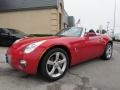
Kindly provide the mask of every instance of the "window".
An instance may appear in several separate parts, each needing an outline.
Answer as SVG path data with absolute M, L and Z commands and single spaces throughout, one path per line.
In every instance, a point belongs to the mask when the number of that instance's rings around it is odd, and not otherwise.
M 0 29 L 0 33 L 5 33 L 5 30 L 4 29 Z
M 82 32 L 83 32 L 83 28 L 79 28 L 74 27 L 70 28 L 67 28 L 63 30 L 56 34 L 58 36 L 71 36 L 76 37 L 81 36 Z
M 25 35 L 25 33 L 18 30 L 10 29 L 6 29 L 12 34 L 18 34 Z

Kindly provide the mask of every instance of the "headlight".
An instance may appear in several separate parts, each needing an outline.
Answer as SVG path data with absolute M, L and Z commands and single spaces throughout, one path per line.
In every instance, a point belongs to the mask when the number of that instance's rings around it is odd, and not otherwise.
M 46 42 L 46 40 L 41 41 L 37 42 L 36 42 L 29 45 L 25 48 L 24 53 L 27 54 L 32 52 L 39 46 Z

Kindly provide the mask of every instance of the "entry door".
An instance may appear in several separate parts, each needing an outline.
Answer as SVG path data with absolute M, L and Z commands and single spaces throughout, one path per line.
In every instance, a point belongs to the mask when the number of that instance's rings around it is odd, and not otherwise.
M 91 36 L 88 38 L 86 38 L 85 43 L 85 49 L 84 47 L 85 52 L 84 53 L 86 57 L 85 59 L 87 60 L 100 56 L 100 55 L 103 50 L 103 45 L 101 40 L 99 36 Z
M 76 37 L 76 41 L 78 42 L 74 43 L 74 47 L 76 47 L 75 50 L 76 57 L 76 61 L 74 61 L 74 64 L 78 64 L 77 63 L 86 61 L 94 58 L 100 56 L 103 51 L 104 46 L 102 40 L 101 41 L 99 36 L 90 36 L 92 37 L 87 38 L 89 37 L 83 37 L 82 39 L 78 39 L 78 41 Z

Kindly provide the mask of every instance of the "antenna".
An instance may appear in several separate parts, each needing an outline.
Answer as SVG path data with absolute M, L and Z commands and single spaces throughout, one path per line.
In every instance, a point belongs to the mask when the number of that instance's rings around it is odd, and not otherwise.
M 112 35 L 114 36 L 115 29 L 116 23 L 116 0 L 115 0 L 115 4 L 114 11 L 114 22 Z

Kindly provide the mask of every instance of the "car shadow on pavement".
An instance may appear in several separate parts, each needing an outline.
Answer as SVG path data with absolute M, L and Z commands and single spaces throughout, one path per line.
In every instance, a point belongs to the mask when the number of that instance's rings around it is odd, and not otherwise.
M 35 79 L 44 81 L 41 76 L 37 75 L 32 75 L 26 74 L 12 68 L 7 64 L 6 64 L 3 62 L 1 62 L 0 65 L 0 76 L 11 76 L 9 77 L 13 76 L 11 77 L 16 77 L 24 79 L 33 79 L 34 80 Z M 85 66 L 98 62 L 97 63 L 101 62 L 105 63 L 103 62 L 108 62 L 110 61 L 106 61 L 98 59 L 92 59 L 94 60 L 85 61 L 87 62 L 80 63 L 71 67 L 70 68 L 67 73 L 68 74 L 73 74 L 71 72 L 75 70 L 75 72 L 77 68 L 78 69 L 82 67 L 86 67 Z M 114 58 L 115 57 L 111 58 L 114 59 Z
M 0 75 L 1 77 L 5 77 L 13 79 L 13 78 L 16 79 L 20 79 L 25 80 L 29 81 L 27 80 L 32 81 L 40 82 L 41 83 L 42 81 L 43 85 L 45 83 L 44 80 L 42 80 L 40 76 L 36 75 L 29 75 L 16 70 L 12 68 L 8 65 L 4 63 L 0 63 Z
M 60 85 L 58 84 L 63 85 L 68 85 L 67 88 L 70 85 L 72 85 L 76 88 L 72 90 L 83 90 L 81 89 L 75 89 L 78 88 L 93 88 L 90 85 L 90 80 L 89 78 L 85 76 L 81 76 L 80 73 L 78 74 L 73 71 L 75 71 L 84 66 L 86 66 L 91 63 L 93 63 L 97 61 L 100 61 L 98 60 L 95 59 L 95 60 L 85 62 L 74 66 L 70 68 L 64 77 L 59 80 L 55 82 L 47 82 L 44 80 L 43 80 L 41 76 L 35 75 L 31 75 L 25 74 L 16 70 L 11 68 L 8 64 L 2 63 L 0 63 L 0 81 L 1 79 L 0 83 L 2 80 L 6 80 L 8 82 L 15 83 L 19 85 L 20 84 L 22 86 L 28 85 L 26 86 L 33 85 L 46 85 L 48 89 L 46 90 L 53 90 L 53 86 L 56 86 L 57 84 Z M 93 90 L 91 89 L 84 89 L 87 90 Z M 51 89 L 49 88 L 52 87 Z
M 5 76 L 13 78 L 23 79 L 26 80 L 26 79 L 32 81 L 40 82 L 41 83 L 42 82 L 44 84 L 47 82 L 43 80 L 41 76 L 37 75 L 29 75 L 16 70 L 12 68 L 7 64 L 3 63 L 0 63 L 0 76 L 6 77 Z M 75 78 L 76 81 L 76 77 L 78 81 L 81 80 L 83 79 L 81 78 L 86 78 L 90 79 L 87 77 L 82 76 L 75 74 L 77 73 L 73 73 L 73 72 L 82 67 L 84 67 L 91 64 L 91 63 L 102 62 L 102 61 L 105 62 L 103 60 L 99 60 L 93 59 L 95 60 L 92 60 L 78 64 L 71 67 L 66 74 L 62 79 L 58 80 L 59 81 L 63 83 L 75 83 L 74 80 L 70 80 L 74 78 Z M 88 81 L 89 83 L 89 80 Z M 77 82 L 76 83 L 77 85 Z

